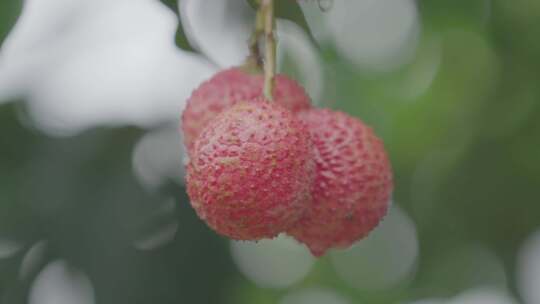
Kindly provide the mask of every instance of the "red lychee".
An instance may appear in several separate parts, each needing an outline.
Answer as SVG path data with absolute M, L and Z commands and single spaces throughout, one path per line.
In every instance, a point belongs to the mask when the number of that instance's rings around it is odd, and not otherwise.
M 307 246 L 315 256 L 321 256 L 331 247 L 345 248 L 364 237 L 377 226 L 387 211 L 393 186 L 391 167 L 382 142 L 371 129 L 359 120 L 344 113 L 321 109 L 314 109 L 299 113 L 298 117 L 308 126 L 315 149 L 316 176 L 312 192 L 313 203 L 306 213 L 288 233 Z
M 264 76 L 259 73 L 250 72 L 240 67 L 236 67 L 219 72 L 201 85 L 195 90 L 187 101 L 186 107 L 182 115 L 182 129 L 184 133 L 184 139 L 186 147 L 191 151 L 193 144 L 197 137 L 205 126 L 210 121 L 219 113 L 240 101 L 249 101 L 262 96 L 264 84 Z M 310 99 L 303 88 L 294 80 L 284 75 L 280 74 L 275 76 L 275 88 L 273 94 L 274 102 L 281 105 L 294 112 L 310 108 Z
M 220 234 L 239 240 L 258 240 L 264 238 L 271 238 L 290 228 L 306 210 L 310 201 L 310 190 L 314 180 L 315 170 L 313 148 L 307 128 L 288 110 L 281 106 L 260 100 L 240 102 L 218 115 L 208 124 L 195 142 L 187 172 L 187 189 L 192 205 L 201 219 L 205 220 L 208 225 Z

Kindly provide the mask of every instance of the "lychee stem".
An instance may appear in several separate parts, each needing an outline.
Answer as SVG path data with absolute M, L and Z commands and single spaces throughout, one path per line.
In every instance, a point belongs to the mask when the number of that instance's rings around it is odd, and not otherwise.
M 264 88 L 264 95 L 269 100 L 273 100 L 274 81 L 276 68 L 276 40 L 274 34 L 275 21 L 274 10 L 274 0 L 262 0 L 259 10 L 263 17 L 264 23 L 265 45 L 265 50 L 264 73 L 265 77 Z

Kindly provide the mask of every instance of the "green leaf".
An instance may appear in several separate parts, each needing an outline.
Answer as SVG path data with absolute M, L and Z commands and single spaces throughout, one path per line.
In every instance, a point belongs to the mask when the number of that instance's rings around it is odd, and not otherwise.
M 181 22 L 179 22 L 178 25 L 177 31 L 175 37 L 175 42 L 177 46 L 184 50 L 188 51 L 195 52 L 195 51 L 189 42 L 186 35 Z M 177 0 L 159 0 L 174 12 L 177 16 L 179 19 L 179 13 L 177 4 Z
M 176 45 L 182 49 L 187 51 L 196 52 L 190 44 L 187 38 L 187 36 L 184 30 L 181 22 L 178 23 L 177 31 L 175 37 L 175 41 Z
M 257 9 L 258 5 L 258 0 L 247 0 L 248 4 L 254 9 Z
M 22 9 L 22 0 L 2 0 L 0 3 L 0 44 L 4 40 L 11 29 L 15 23 Z
M 177 0 L 160 0 L 160 1 L 172 10 L 178 15 L 178 9 Z
M 295 1 L 276 1 L 275 6 L 275 11 L 276 17 L 289 20 L 294 22 L 304 29 L 311 37 L 311 32 L 309 28 L 308 24 L 302 11 L 299 4 Z

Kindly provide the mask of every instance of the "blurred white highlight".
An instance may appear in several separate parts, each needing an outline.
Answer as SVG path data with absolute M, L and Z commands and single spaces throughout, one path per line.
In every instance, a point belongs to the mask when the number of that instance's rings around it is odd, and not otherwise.
M 133 169 L 140 182 L 150 189 L 154 189 L 168 180 L 178 183 L 183 183 L 184 173 L 184 165 L 183 158 L 187 155 L 182 142 L 182 138 L 177 126 L 175 125 L 151 131 L 139 140 L 134 149 L 132 161 Z
M 215 68 L 204 58 L 178 49 L 173 43 L 178 21 L 174 13 L 158 1 L 148 0 L 79 0 L 75 1 L 57 0 L 46 1 L 27 0 L 24 6 L 22 15 L 4 44 L 0 56 L 0 99 L 27 97 L 30 115 L 41 129 L 56 135 L 70 135 L 97 125 L 113 126 L 131 124 L 146 127 L 177 118 L 183 108 L 184 102 L 194 87 L 214 72 Z
M 311 2 L 302 3 L 302 8 L 311 29 L 318 40 L 323 43 L 333 43 L 341 54 L 362 68 L 377 71 L 389 71 L 400 67 L 412 59 L 418 42 L 421 28 L 415 1 L 411 0 L 356 0 L 352 1 L 340 0 L 335 0 L 331 9 L 326 12 L 318 12 L 319 8 Z
M 298 1 L 309 27 L 312 34 L 319 44 L 324 45 L 331 42 L 331 35 L 327 16 L 327 12 L 322 12 L 318 6 L 314 4 L 314 1 Z M 334 2 L 337 0 L 330 0 Z
M 2 238 L 0 238 L 0 259 L 4 259 L 9 258 L 16 254 L 22 249 L 23 245 L 20 243 L 13 240 Z
M 523 299 L 529 304 L 533 304 L 540 303 L 540 259 L 540 230 L 534 233 L 527 239 L 519 252 L 517 259 L 517 285 Z
M 29 304 L 94 304 L 95 300 L 94 289 L 91 282 L 86 274 L 77 269 L 70 266 L 64 261 L 56 261 L 47 265 L 37 276 L 30 289 L 29 300 Z
M 145 231 L 141 237 L 134 242 L 134 247 L 139 250 L 143 251 L 154 250 L 171 243 L 174 239 L 178 230 L 179 224 L 178 220 L 175 214 L 176 203 L 174 199 L 169 199 L 149 216 L 149 227 L 148 231 Z
M 27 252 L 24 256 L 19 271 L 19 279 L 24 280 L 28 278 L 38 269 L 40 264 L 43 263 L 45 255 L 47 248 L 47 241 L 41 241 L 34 244 Z
M 366 239 L 359 241 L 356 245 L 345 251 L 338 250 L 331 252 L 331 260 L 339 276 L 352 286 L 364 290 L 372 290 L 376 291 L 394 287 L 397 283 L 402 283 L 413 274 L 419 254 L 419 244 L 415 224 L 403 211 L 394 205 L 384 220 Z
M 249 54 L 247 45 L 254 22 L 254 12 L 244 0 L 179 0 L 179 8 L 183 27 L 192 46 L 210 58 L 220 66 L 225 68 L 238 65 L 242 63 Z
M 287 287 L 303 279 L 309 272 L 314 262 L 314 259 L 305 247 L 299 244 L 291 238 L 285 235 L 281 235 L 273 240 L 264 240 L 257 242 L 251 242 L 231 241 L 231 251 L 233 259 L 243 274 L 250 279 L 260 287 L 281 288 Z
M 417 53 L 414 59 L 405 71 L 406 75 L 401 85 L 401 89 L 398 92 L 399 96 L 404 97 L 409 100 L 415 100 L 428 90 L 431 86 L 440 69 L 442 58 L 442 43 L 440 38 L 435 36 L 436 37 L 426 37 L 423 42 L 419 45 Z
M 277 33 L 279 41 L 278 46 L 278 69 L 281 71 L 283 67 L 284 56 L 287 56 L 294 61 L 287 63 L 295 66 L 291 67 L 300 74 L 295 78 L 303 85 L 310 96 L 314 104 L 320 104 L 324 88 L 324 77 L 322 67 L 323 63 L 318 50 L 313 44 L 306 33 L 297 24 L 284 20 L 280 20 L 277 24 Z

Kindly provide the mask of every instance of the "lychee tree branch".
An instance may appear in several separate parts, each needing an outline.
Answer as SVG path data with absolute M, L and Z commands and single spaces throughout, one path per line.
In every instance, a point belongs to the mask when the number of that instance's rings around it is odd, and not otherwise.
M 264 66 L 264 95 L 269 100 L 273 100 L 274 81 L 276 66 L 276 40 L 274 34 L 275 23 L 274 8 L 274 0 L 260 0 L 259 12 L 262 16 L 264 27 L 265 55 Z

